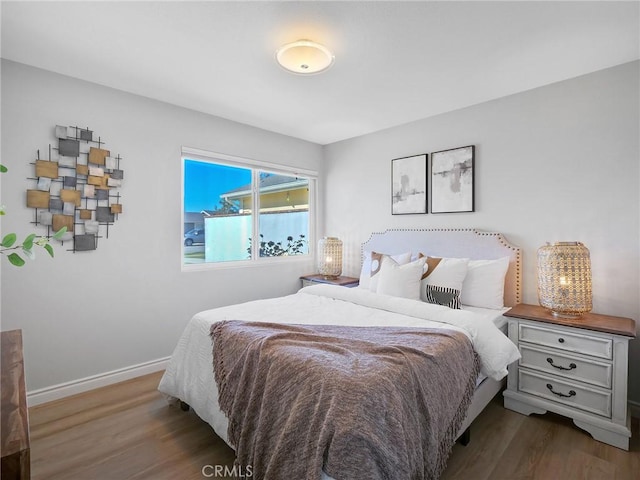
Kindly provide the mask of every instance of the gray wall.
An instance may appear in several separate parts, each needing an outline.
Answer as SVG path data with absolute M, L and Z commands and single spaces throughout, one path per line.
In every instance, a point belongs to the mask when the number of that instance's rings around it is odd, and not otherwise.
M 26 208 L 26 189 L 34 187 L 25 178 L 34 176 L 33 162 L 37 148 L 46 153 L 55 124 L 90 127 L 107 142 L 106 148 L 121 155 L 126 181 L 121 189 L 124 212 L 94 252 L 70 253 L 67 245 L 55 247 L 56 259 L 50 259 L 43 250 L 37 259 L 18 270 L 2 259 L 2 329 L 23 328 L 27 385 L 29 391 L 158 359 L 170 355 L 184 326 L 196 311 L 257 298 L 293 293 L 299 286 L 298 276 L 314 271 L 312 261 L 298 259 L 285 265 L 181 273 L 181 145 L 315 170 L 321 169 L 322 148 L 317 145 L 64 76 L 2 60 L 2 163 L 9 167 L 9 173 L 2 175 L 2 202 L 9 212 L 2 220 L 2 232 L 14 231 L 22 236 L 43 229 L 29 224 L 34 218 L 33 209 Z
M 290 293 L 298 287 L 298 275 L 315 270 L 310 261 L 277 266 L 182 273 L 180 269 L 180 145 L 320 170 L 324 214 L 320 218 L 321 232 L 342 237 L 345 245 L 345 274 L 359 274 L 359 246 L 372 232 L 392 228 L 472 227 L 500 231 L 524 250 L 524 300 L 536 304 L 535 252 L 545 241 L 580 240 L 591 249 L 594 278 L 594 311 L 640 319 L 640 197 L 638 86 L 640 64 L 636 62 L 505 98 L 324 147 L 11 62 L 2 61 L 2 161 L 11 171 L 1 176 L 2 200 L 9 212 L 2 220 L 2 232 L 14 231 L 24 235 L 32 231 L 33 211 L 25 207 L 25 192 L 37 149 L 46 150 L 54 124 L 89 126 L 102 136 L 110 149 L 123 155 L 126 180 L 122 189 L 124 212 L 95 252 L 73 253 L 58 245 L 55 260 L 42 254 L 20 270 L 2 263 L 1 329 L 23 328 L 28 389 L 33 390 L 169 356 L 186 322 L 196 311 L 221 305 Z M 476 144 L 476 213 L 391 216 L 390 159 L 466 145 Z M 640 341 L 632 341 L 630 365 L 630 397 L 640 403 Z
M 347 249 L 346 272 L 357 276 L 359 269 L 359 245 L 374 231 L 383 231 L 388 228 L 474 228 L 503 232 L 509 240 L 523 248 L 524 278 L 524 301 L 537 304 L 535 269 L 537 248 L 548 242 L 580 240 L 591 250 L 593 275 L 594 312 L 631 317 L 640 325 L 639 140 L 639 62 L 635 62 L 365 136 L 333 144 L 325 148 L 325 232 L 343 238 Z M 476 145 L 476 213 L 391 216 L 391 159 L 461 146 Z M 636 338 L 631 345 L 629 386 L 631 399 L 640 403 L 640 341 Z

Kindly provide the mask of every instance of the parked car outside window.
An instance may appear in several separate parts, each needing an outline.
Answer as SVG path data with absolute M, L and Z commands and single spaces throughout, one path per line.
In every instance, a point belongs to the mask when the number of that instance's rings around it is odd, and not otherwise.
M 189 231 L 184 234 L 185 238 L 184 243 L 185 246 L 190 246 L 196 243 L 204 243 L 205 239 L 205 234 L 203 228 L 197 228 Z

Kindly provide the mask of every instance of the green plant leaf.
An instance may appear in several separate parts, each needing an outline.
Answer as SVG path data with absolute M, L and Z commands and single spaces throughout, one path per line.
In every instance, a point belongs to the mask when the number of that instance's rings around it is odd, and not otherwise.
M 11 264 L 18 267 L 24 266 L 25 262 L 19 255 L 15 253 L 12 253 L 7 257 Z
M 2 241 L 1 246 L 7 248 L 11 247 L 15 242 L 17 238 L 16 234 L 12 233 L 10 233 L 5 236 Z
M 54 256 L 54 252 L 53 248 L 50 244 L 46 244 L 43 246 L 45 249 L 53 259 Z
M 36 236 L 35 234 L 31 234 L 27 236 L 23 242 L 22 246 L 24 250 L 31 250 L 33 246 L 33 242 Z
M 63 227 L 54 234 L 53 237 L 54 239 L 58 240 L 66 233 L 67 229 L 66 225 L 65 227 Z
M 0 164 L 0 173 L 6 173 L 8 171 L 7 167 L 3 166 L 5 165 Z

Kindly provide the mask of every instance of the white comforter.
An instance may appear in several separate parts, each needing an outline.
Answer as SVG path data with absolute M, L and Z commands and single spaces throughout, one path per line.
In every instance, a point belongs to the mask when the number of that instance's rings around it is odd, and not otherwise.
M 329 285 L 316 285 L 302 289 L 296 294 L 284 297 L 256 301 L 200 312 L 191 319 L 180 339 L 158 388 L 161 392 L 188 403 L 200 417 L 212 426 L 217 435 L 227 442 L 227 419 L 218 407 L 218 391 L 213 372 L 212 346 L 209 332 L 211 324 L 223 320 L 266 321 L 284 323 L 365 326 L 388 326 L 446 328 L 462 331 L 470 338 L 481 360 L 481 373 L 498 380 L 507 375 L 507 366 L 520 358 L 519 350 L 496 326 L 488 317 L 468 311 L 457 310 L 413 300 L 371 293 L 366 289 L 340 287 Z

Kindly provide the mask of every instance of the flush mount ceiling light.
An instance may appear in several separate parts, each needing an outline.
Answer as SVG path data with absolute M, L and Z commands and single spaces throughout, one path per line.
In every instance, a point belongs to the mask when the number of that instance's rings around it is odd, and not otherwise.
M 307 75 L 319 73 L 324 71 L 331 67 L 334 61 L 334 56 L 325 46 L 309 40 L 298 40 L 298 41 L 284 45 L 276 51 L 276 59 L 281 66 L 288 71 L 296 74 Z

